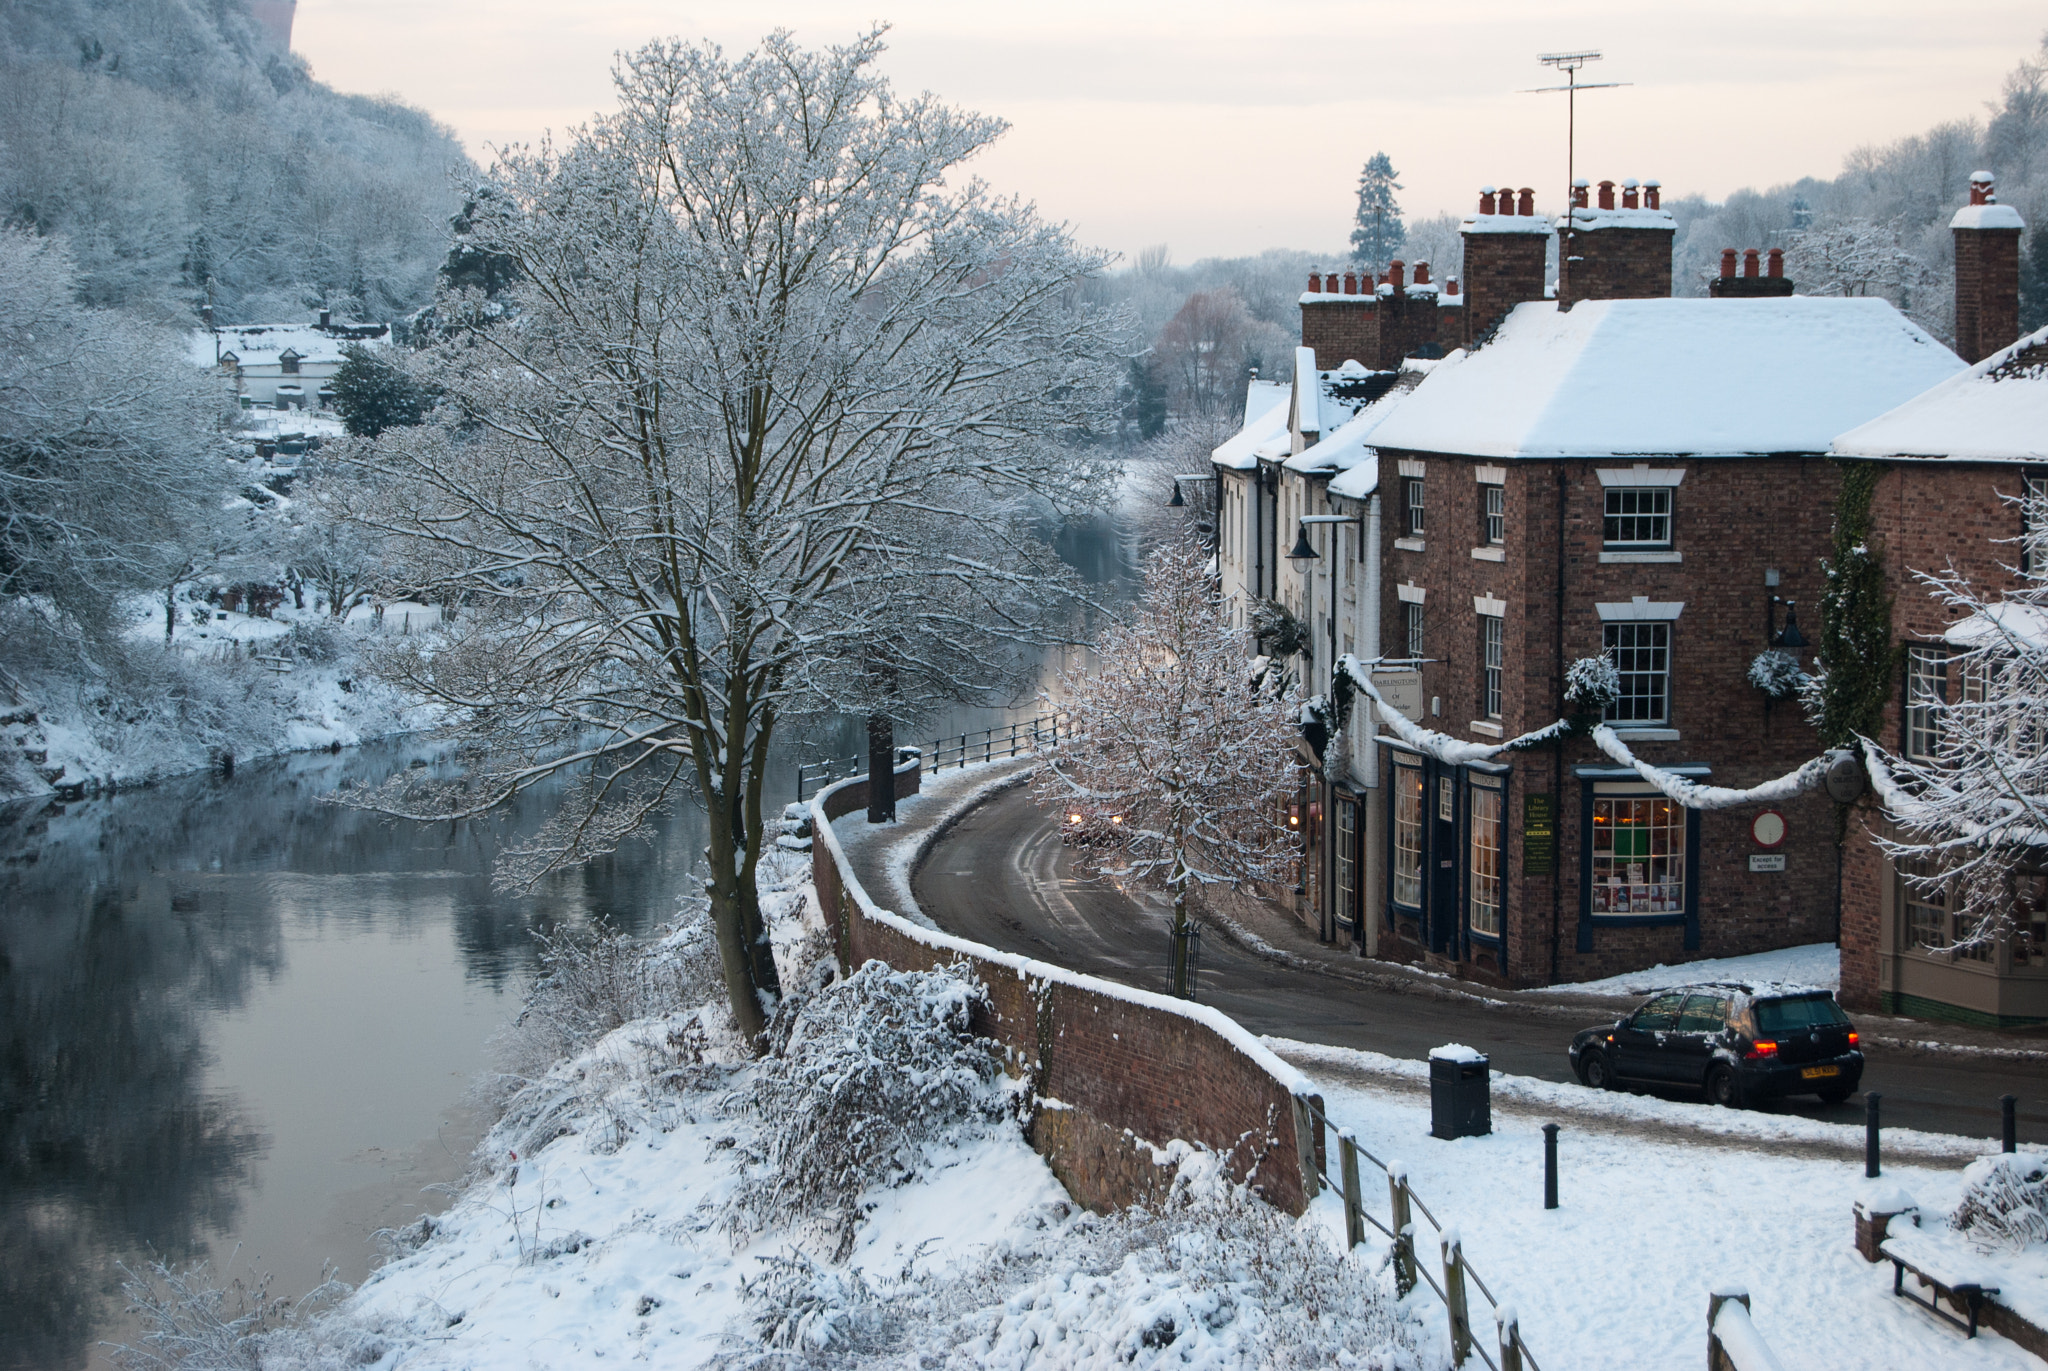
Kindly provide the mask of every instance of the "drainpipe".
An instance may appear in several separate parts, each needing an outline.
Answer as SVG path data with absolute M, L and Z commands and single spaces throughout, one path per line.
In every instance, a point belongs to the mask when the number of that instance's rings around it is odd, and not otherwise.
M 1551 863 L 1552 913 L 1550 936 L 1549 983 L 1556 984 L 1559 976 L 1562 905 L 1562 833 L 1565 804 L 1562 785 L 1564 742 L 1552 742 L 1553 768 L 1553 850 Z M 1564 629 L 1566 553 L 1565 527 L 1567 512 L 1568 488 L 1564 464 L 1556 465 L 1555 593 L 1554 664 L 1556 688 L 1562 693 L 1565 671 Z
M 1364 613 L 1362 654 L 1365 661 L 1375 661 L 1381 656 L 1382 528 L 1380 495 L 1376 489 L 1369 498 L 1365 526 L 1366 560 L 1361 602 Z M 1386 790 L 1378 785 L 1381 749 L 1367 737 L 1368 810 L 1361 837 L 1370 852 L 1384 853 L 1384 845 L 1375 840 L 1383 830 Z M 1376 957 L 1381 909 L 1375 906 L 1385 887 L 1382 880 L 1365 881 L 1366 863 L 1360 862 L 1360 883 L 1372 889 L 1372 898 L 1361 897 L 1361 926 L 1356 943 L 1361 956 Z

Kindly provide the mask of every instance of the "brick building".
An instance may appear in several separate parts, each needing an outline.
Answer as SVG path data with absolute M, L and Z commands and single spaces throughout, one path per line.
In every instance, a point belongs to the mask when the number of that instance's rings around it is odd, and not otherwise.
M 1837 484 L 1826 454 L 1835 435 L 1960 370 L 1958 359 L 1881 300 L 1584 298 L 1568 312 L 1547 301 L 1518 305 L 1488 345 L 1444 362 L 1373 435 L 1388 500 L 1405 531 L 1385 551 L 1381 615 L 1410 633 L 1427 726 L 1462 742 L 1500 743 L 1559 719 L 1569 664 L 1605 655 L 1621 670 L 1622 698 L 1605 717 L 1645 762 L 1719 787 L 1746 788 L 1798 767 L 1819 749 L 1797 706 L 1772 702 L 1746 680 L 1752 659 L 1783 638 L 1796 605 L 1817 606 Z M 1580 980 L 1688 957 L 1731 955 L 1833 938 L 1837 895 L 1834 828 L 1828 801 L 1814 794 L 1780 805 L 1760 830 L 1755 812 L 1687 810 L 1582 739 L 1456 764 L 1381 739 L 1391 815 L 1384 860 L 1387 930 L 1396 945 L 1462 974 L 1520 984 Z
M 2010 343 L 2017 330 L 2017 240 L 2024 225 L 2010 208 L 1995 204 L 1989 178 L 1980 172 L 1952 225 L 1956 245 L 1958 333 L 1968 353 L 1983 351 L 1972 369 L 1835 441 L 1837 459 L 1880 464 L 1872 506 L 1872 546 L 1880 552 L 1893 599 L 1892 632 L 1902 654 L 1879 743 L 1897 755 L 1926 759 L 1935 745 L 1936 727 L 1925 701 L 1956 701 L 1967 687 L 1950 658 L 1972 641 L 1972 627 L 1913 578 L 1915 572 L 1960 571 L 1991 601 L 2014 589 L 2024 512 L 2017 497 L 2048 494 L 2048 329 Z M 2012 926 L 1994 939 L 1958 950 L 1970 930 L 1950 898 L 1907 883 L 1876 844 L 1852 839 L 1845 852 L 1841 998 L 1853 1007 L 2000 1026 L 2048 1023 L 2048 872 L 2023 872 L 2012 890 Z M 1859 805 L 1852 833 L 1891 836 L 1896 833 L 1872 799 Z

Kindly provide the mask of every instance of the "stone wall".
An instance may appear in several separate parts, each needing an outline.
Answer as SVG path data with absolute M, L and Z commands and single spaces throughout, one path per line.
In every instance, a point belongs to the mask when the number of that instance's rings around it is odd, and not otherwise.
M 1154 1200 L 1174 1178 L 1173 1164 L 1159 1149 L 1178 1139 L 1227 1155 L 1232 1174 L 1289 1214 L 1304 1212 L 1322 1165 L 1320 1130 L 1306 1123 L 1305 1106 L 1322 1107 L 1306 1080 L 1225 1015 L 1207 1007 L 1129 988 L 922 928 L 874 906 L 853 876 L 830 828 L 831 819 L 866 807 L 867 777 L 829 787 L 812 801 L 813 881 L 844 971 L 874 959 L 904 970 L 965 964 L 988 991 L 987 1004 L 975 1015 L 974 1030 L 1002 1044 L 1010 1072 L 1030 1079 L 1036 1105 L 1027 1131 L 1032 1144 L 1075 1198 L 1098 1212 Z M 918 767 L 910 763 L 896 773 L 898 798 L 917 792 Z

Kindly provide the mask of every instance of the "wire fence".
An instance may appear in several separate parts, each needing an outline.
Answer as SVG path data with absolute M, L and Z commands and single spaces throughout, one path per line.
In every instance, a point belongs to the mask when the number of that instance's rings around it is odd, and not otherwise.
M 1421 1279 L 1443 1300 L 1449 1317 L 1454 1363 L 1462 1366 L 1474 1351 L 1491 1371 L 1542 1371 L 1522 1341 L 1517 1316 L 1511 1307 L 1503 1306 L 1464 1257 L 1461 1239 L 1455 1229 L 1447 1229 L 1408 1185 L 1405 1169 L 1397 1163 L 1391 1167 L 1358 1145 L 1350 1130 L 1337 1128 L 1311 1099 L 1297 1096 L 1301 1111 L 1319 1135 L 1324 1129 L 1336 1133 L 1339 1177 L 1330 1177 L 1327 1149 L 1304 1150 L 1304 1157 L 1321 1153 L 1316 1177 L 1343 1196 L 1348 1246 L 1363 1244 L 1368 1224 L 1390 1240 L 1397 1291 L 1404 1299 Z M 1498 1335 L 1498 1361 L 1471 1334 L 1466 1281 L 1477 1287 L 1494 1314 Z M 1365 1206 L 1358 1163 L 1362 1158 L 1387 1176 L 1390 1219 L 1384 1224 Z M 1435 1231 L 1442 1260 L 1442 1282 L 1417 1258 L 1413 1214 L 1419 1212 Z
M 914 750 L 919 753 L 924 774 L 1019 756 L 1056 745 L 1071 735 L 1073 725 L 1065 714 L 1051 713 L 990 728 L 938 738 Z M 801 762 L 796 769 L 797 799 L 800 804 L 828 784 L 844 778 L 866 774 L 869 756 L 863 751 L 854 755 Z M 912 749 L 898 749 L 899 755 Z

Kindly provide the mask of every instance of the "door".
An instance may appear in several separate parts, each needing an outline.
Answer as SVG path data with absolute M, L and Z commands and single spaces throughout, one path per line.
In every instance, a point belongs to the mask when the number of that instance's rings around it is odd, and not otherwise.
M 1702 1085 L 1712 1057 L 1715 1042 L 1726 1026 L 1731 997 L 1724 991 L 1696 991 L 1689 994 L 1681 1011 L 1675 1032 L 1668 1038 L 1662 1056 L 1666 1074 L 1661 1078 L 1691 1085 Z
M 1669 1079 L 1664 1074 L 1663 1054 L 1669 1039 L 1676 1029 L 1684 999 L 1684 991 L 1671 991 L 1657 995 L 1616 1028 L 1614 1036 L 1614 1068 L 1618 1076 L 1641 1081 Z
M 1458 936 L 1460 911 L 1458 858 L 1457 789 L 1455 774 L 1445 770 L 1434 777 L 1432 791 L 1428 797 L 1430 814 L 1428 935 L 1431 951 L 1455 959 L 1458 954 Z

